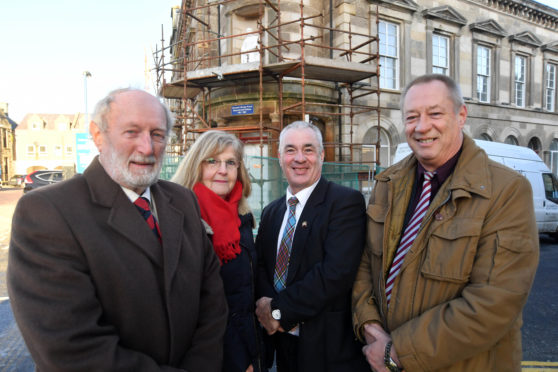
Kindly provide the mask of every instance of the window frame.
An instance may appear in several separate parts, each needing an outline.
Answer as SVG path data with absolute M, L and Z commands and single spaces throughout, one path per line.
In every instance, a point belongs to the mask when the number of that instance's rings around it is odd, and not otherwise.
M 557 78 L 558 64 L 550 62 L 546 62 L 544 71 L 545 75 L 544 80 L 544 108 L 546 111 L 555 112 L 556 110 L 556 92 Z M 551 66 L 554 70 L 552 74 L 553 76 L 552 82 L 553 86 L 551 87 L 549 86 L 550 76 L 551 75 L 549 69 Z M 551 98 L 549 103 L 549 93 L 551 93 Z
M 527 77 L 528 69 L 527 65 L 528 61 L 528 57 L 522 54 L 515 54 L 514 58 L 513 75 L 514 73 L 513 82 L 513 102 L 515 106 L 523 108 L 526 107 L 526 101 Z M 518 65 L 518 60 L 523 61 L 523 81 L 517 79 Z M 519 97 L 518 94 L 519 90 L 518 88 L 520 85 L 522 89 L 520 93 L 522 95 Z M 520 104 L 517 99 L 520 98 L 522 102 Z
M 395 22 L 389 21 L 384 19 L 380 19 L 378 25 L 379 50 L 380 60 L 380 88 L 385 89 L 396 90 L 400 89 L 400 83 L 399 85 L 400 75 L 400 24 Z M 391 47 L 395 47 L 395 55 L 391 55 L 387 53 L 383 54 L 381 53 L 382 47 L 382 41 L 380 29 L 382 23 L 386 24 L 386 31 L 388 31 L 387 27 L 391 26 L 395 26 L 395 45 L 389 45 L 390 34 L 386 32 L 387 37 L 385 48 L 386 50 Z M 386 86 L 385 84 L 387 75 L 383 72 L 385 68 L 388 68 L 387 64 L 381 62 L 387 59 L 393 61 L 393 77 L 389 79 L 393 86 Z
M 450 68 L 451 64 L 451 55 L 450 51 L 451 47 L 451 41 L 450 37 L 441 33 L 435 32 L 432 35 L 431 45 L 432 51 L 431 50 L 432 69 L 432 73 L 437 73 L 445 75 L 450 76 L 451 72 Z M 440 50 L 440 45 L 435 45 L 435 38 L 442 40 L 445 40 L 445 58 L 446 62 L 445 66 L 438 64 L 440 57 L 439 53 L 436 57 L 435 53 Z
M 481 44 L 476 44 L 476 97 L 479 102 L 487 103 L 491 103 L 491 86 L 493 66 L 492 65 L 492 59 L 493 51 L 491 47 Z M 481 70 L 480 60 L 481 56 L 480 50 L 485 50 L 487 54 L 484 62 L 487 66 L 485 74 Z M 483 78 L 486 85 L 486 91 L 481 91 L 479 84 L 479 78 Z M 484 95 L 486 97 L 483 99 Z

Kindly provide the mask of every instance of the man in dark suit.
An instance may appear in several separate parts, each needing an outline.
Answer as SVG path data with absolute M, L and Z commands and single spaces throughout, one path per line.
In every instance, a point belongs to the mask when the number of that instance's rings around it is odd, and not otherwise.
M 257 302 L 256 313 L 261 324 L 267 330 L 276 353 L 277 368 L 279 372 L 332 371 L 370 371 L 360 350 L 362 346 L 356 341 L 351 328 L 350 305 L 350 293 L 363 249 L 365 232 L 365 204 L 363 196 L 357 191 L 330 182 L 320 176 L 324 157 L 321 133 L 318 128 L 309 123 L 300 121 L 289 125 L 281 132 L 279 146 L 280 164 L 289 184 L 285 196 L 269 204 L 263 211 L 256 241 L 259 260 L 258 294 L 261 298 Z
M 222 339 L 226 325 L 227 311 L 218 262 L 201 222 L 198 205 L 192 192 L 176 184 L 157 180 L 172 123 L 171 112 L 155 97 L 141 90 L 124 89 L 112 92 L 97 104 L 90 127 L 90 133 L 100 153 L 83 174 L 61 183 L 32 191 L 21 198 L 14 213 L 8 270 L 8 288 L 16 321 L 39 371 L 221 371 Z M 134 204 L 135 200 L 145 208 L 142 212 Z

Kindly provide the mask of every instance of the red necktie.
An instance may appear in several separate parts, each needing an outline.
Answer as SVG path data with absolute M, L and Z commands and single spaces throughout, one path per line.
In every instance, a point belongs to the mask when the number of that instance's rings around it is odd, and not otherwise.
M 142 197 L 138 197 L 134 203 L 137 208 L 140 212 L 161 244 L 161 235 L 160 231 L 159 226 L 155 218 L 150 209 L 149 202 L 148 198 Z
M 434 174 L 433 172 L 424 172 L 424 179 L 421 194 L 413 215 L 410 220 L 405 229 L 388 275 L 386 283 L 386 291 L 387 303 L 389 306 L 392 291 L 395 279 L 399 273 L 406 254 L 412 245 L 418 233 L 421 222 L 424 217 L 430 203 L 431 189 L 431 180 Z

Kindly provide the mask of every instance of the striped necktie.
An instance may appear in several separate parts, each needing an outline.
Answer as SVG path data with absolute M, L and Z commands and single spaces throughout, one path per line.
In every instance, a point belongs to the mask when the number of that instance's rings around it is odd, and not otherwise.
M 137 208 L 140 212 L 146 221 L 148 225 L 158 239 L 161 244 L 161 233 L 159 227 L 159 225 L 156 220 L 150 209 L 149 200 L 144 197 L 138 197 L 134 203 Z
M 433 172 L 425 172 L 422 187 L 422 191 L 420 195 L 419 200 L 412 216 L 405 229 L 397 250 L 386 281 L 386 292 L 387 304 L 389 305 L 394 282 L 401 269 L 405 256 L 411 247 L 418 233 L 419 228 L 429 206 L 431 193 L 431 180 L 434 174 Z
M 280 244 L 277 256 L 274 277 L 274 286 L 278 293 L 284 289 L 285 289 L 288 269 L 288 265 L 292 246 L 292 242 L 294 235 L 296 224 L 296 205 L 299 200 L 295 197 L 288 198 L 289 212 L 287 221 Z

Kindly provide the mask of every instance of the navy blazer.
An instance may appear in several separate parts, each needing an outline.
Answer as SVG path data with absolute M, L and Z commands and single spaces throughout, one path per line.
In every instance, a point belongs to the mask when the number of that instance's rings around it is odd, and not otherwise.
M 365 235 L 365 200 L 360 192 L 328 181 L 322 177 L 307 202 L 297 223 L 288 268 L 286 289 L 277 294 L 273 286 L 273 280 L 279 232 L 286 209 L 286 202 L 284 196 L 272 202 L 263 210 L 256 242 L 258 257 L 258 298 L 264 296 L 273 298 L 273 304 L 281 310 L 282 317 L 280 322 L 283 329 L 288 330 L 300 324 L 299 355 L 299 371 L 370 371 L 361 350 L 362 345 L 354 337 L 351 322 L 351 290 L 363 251 Z

